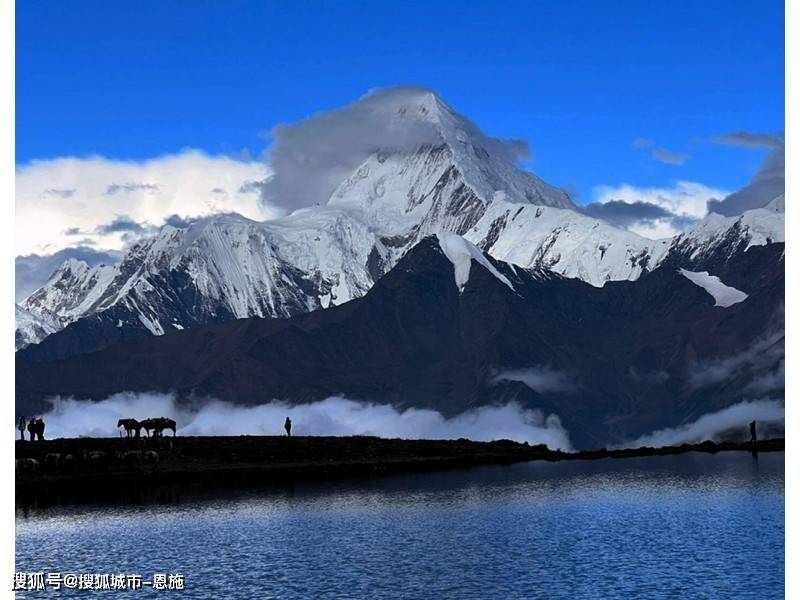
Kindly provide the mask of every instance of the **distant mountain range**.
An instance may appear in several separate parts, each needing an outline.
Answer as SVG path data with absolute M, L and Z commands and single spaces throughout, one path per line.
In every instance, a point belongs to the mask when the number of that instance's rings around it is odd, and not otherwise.
M 744 389 L 778 369 L 782 360 L 782 333 L 770 343 L 781 351 L 756 369 L 704 382 L 693 382 L 693 372 L 707 362 L 750 352 L 771 331 L 781 331 L 783 294 L 783 244 L 776 243 L 733 254 L 725 264 L 723 282 L 737 281 L 737 300 L 723 309 L 702 275 L 697 281 L 665 265 L 632 281 L 611 282 L 600 288 L 541 269 L 526 269 L 493 259 L 456 234 L 444 234 L 423 238 L 361 298 L 332 308 L 283 319 L 250 318 L 153 337 L 142 337 L 62 360 L 40 360 L 27 350 L 18 354 L 16 379 L 18 408 L 32 413 L 45 407 L 42 399 L 54 395 L 99 399 L 120 391 L 176 393 L 181 399 L 212 397 L 250 406 L 274 398 L 303 403 L 335 395 L 408 407 L 433 408 L 449 416 L 481 405 L 512 400 L 560 415 L 575 444 L 582 448 L 619 442 L 713 411 L 739 400 Z M 762 393 L 782 393 L 782 380 Z
M 174 391 L 184 398 L 207 395 L 252 405 L 276 398 L 302 403 L 338 393 L 369 401 L 434 408 L 450 415 L 479 405 L 513 400 L 560 415 L 579 444 L 600 444 L 623 440 L 739 401 L 754 379 L 780 368 L 772 363 L 738 371 L 734 380 L 699 386 L 691 382 L 695 366 L 744 351 L 776 332 L 782 360 L 784 201 L 782 194 L 761 208 L 727 217 L 712 213 L 693 228 L 671 239 L 650 240 L 578 212 L 566 193 L 517 168 L 513 158 L 434 94 L 424 92 L 383 100 L 375 109 L 399 126 L 427 125 L 436 135 L 410 150 L 377 149 L 338 185 L 327 201 L 269 222 L 256 222 L 235 214 L 209 216 L 179 228 L 169 225 L 130 248 L 117 265 L 91 265 L 75 259 L 62 263 L 45 285 L 16 306 L 17 408 L 27 414 L 44 409 L 47 395 L 67 395 L 98 399 L 117 391 Z M 727 288 L 727 299 L 746 298 L 728 306 L 714 305 Z
M 135 244 L 118 264 L 93 266 L 70 259 L 55 271 L 47 283 L 21 303 L 25 316 L 17 329 L 17 349 L 50 337 L 46 350 L 52 358 L 100 348 L 118 340 L 254 316 L 281 317 L 337 305 L 362 296 L 419 238 L 447 230 L 462 235 L 496 258 L 524 267 L 543 268 L 599 286 L 608 281 L 634 279 L 664 261 L 677 262 L 736 244 L 754 245 L 783 240 L 783 214 L 775 208 L 726 219 L 713 214 L 697 228 L 672 240 L 653 241 L 578 213 L 565 193 L 522 171 L 491 140 L 432 93 L 422 91 L 398 104 L 388 99 L 380 107 L 390 118 L 410 127 L 422 121 L 434 128 L 440 143 L 421 145 L 412 153 L 378 149 L 340 184 L 325 205 L 299 210 L 285 218 L 261 224 L 233 214 L 205 218 L 182 228 L 166 225 L 157 236 Z M 40 326 L 27 326 L 34 319 Z

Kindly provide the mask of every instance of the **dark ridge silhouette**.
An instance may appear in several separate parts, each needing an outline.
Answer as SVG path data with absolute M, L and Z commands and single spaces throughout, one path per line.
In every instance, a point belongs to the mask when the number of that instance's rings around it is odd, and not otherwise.
M 782 327 L 784 294 L 783 243 L 757 247 L 718 260 L 711 272 L 750 295 L 744 302 L 720 309 L 709 294 L 668 264 L 633 281 L 608 282 L 602 289 L 545 271 L 526 270 L 486 258 L 513 286 L 513 290 L 474 260 L 466 286 L 460 292 L 454 281 L 454 268 L 432 236 L 412 248 L 364 297 L 336 307 L 284 319 L 247 319 L 117 343 L 103 350 L 59 360 L 44 360 L 37 349 L 19 351 L 16 361 L 16 405 L 18 413 L 44 413 L 50 406 L 44 399 L 54 395 L 100 400 L 122 391 L 175 393 L 179 402 L 208 397 L 251 407 L 275 399 L 304 404 L 339 394 L 357 400 L 391 404 L 397 408 L 431 408 L 449 418 L 480 406 L 517 401 L 521 406 L 559 415 L 576 448 L 612 445 L 709 414 L 741 401 L 744 388 L 753 380 L 738 375 L 698 388 L 685 384 L 697 364 L 746 352 L 765 332 Z M 575 384 L 574 391 L 532 389 L 521 381 L 493 381 L 498 370 L 528 369 L 539 365 L 568 375 Z
M 148 491 L 167 485 L 178 489 L 199 486 L 224 489 L 284 481 L 296 481 L 345 477 L 370 477 L 378 475 L 529 461 L 589 460 L 667 455 L 694 452 L 752 451 L 750 442 L 706 442 L 659 448 L 646 447 L 614 450 L 603 449 L 577 452 L 550 451 L 546 446 L 509 441 L 476 442 L 465 439 L 451 440 L 418 440 L 388 439 L 364 436 L 325 437 L 239 436 L 233 437 L 124 438 L 76 438 L 51 440 L 38 444 L 16 443 L 16 493 L 18 503 L 50 503 L 60 501 L 93 502 L 110 497 L 123 497 L 132 491 Z M 784 451 L 783 438 L 759 441 L 759 452 Z

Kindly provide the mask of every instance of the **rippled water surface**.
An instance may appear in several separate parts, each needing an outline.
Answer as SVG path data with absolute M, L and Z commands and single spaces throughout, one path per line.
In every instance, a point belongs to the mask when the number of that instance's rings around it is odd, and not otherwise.
M 321 484 L 304 484 L 232 495 L 199 497 L 183 494 L 168 505 L 67 507 L 16 511 L 16 564 L 18 571 L 97 573 L 182 573 L 186 591 L 105 592 L 109 597 L 256 598 L 280 597 L 539 598 L 783 598 L 784 474 L 782 452 L 753 456 L 739 452 L 714 455 L 697 454 L 617 460 L 534 463 Z M 99 592 L 75 591 L 74 596 L 97 597 Z

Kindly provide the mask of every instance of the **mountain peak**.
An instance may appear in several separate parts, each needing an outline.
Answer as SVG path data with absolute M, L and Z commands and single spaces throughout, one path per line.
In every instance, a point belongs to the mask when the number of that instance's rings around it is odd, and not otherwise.
M 364 107 L 377 115 L 396 119 L 400 122 L 407 121 L 418 121 L 441 125 L 443 117 L 456 114 L 435 91 L 428 88 L 417 86 L 395 86 L 371 90 L 358 101 Z
M 66 259 L 51 276 L 51 279 L 58 277 L 62 277 L 67 274 L 72 273 L 74 276 L 79 277 L 85 274 L 91 267 L 84 261 L 71 257 Z
M 371 91 L 348 109 L 348 124 L 354 115 L 383 134 L 372 149 L 335 188 L 327 203 L 331 206 L 357 212 L 370 227 L 387 237 L 404 238 L 411 243 L 429 234 L 450 231 L 463 235 L 478 222 L 488 206 L 498 197 L 513 202 L 563 208 L 575 208 L 567 194 L 519 167 L 519 161 L 529 157 L 528 143 L 518 140 L 503 140 L 487 135 L 471 120 L 457 112 L 432 90 L 418 87 L 396 87 Z M 339 117 L 329 117 L 333 123 Z

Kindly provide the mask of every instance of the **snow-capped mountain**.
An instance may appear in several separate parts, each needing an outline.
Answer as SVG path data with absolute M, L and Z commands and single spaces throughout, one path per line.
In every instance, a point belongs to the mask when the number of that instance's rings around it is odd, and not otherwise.
M 713 212 L 708 214 L 703 220 L 690 230 L 679 235 L 672 239 L 665 260 L 695 265 L 705 263 L 724 261 L 737 252 L 743 252 L 754 246 L 760 246 L 772 243 L 785 241 L 785 223 L 784 198 L 782 194 L 763 208 L 750 210 L 738 216 L 725 217 Z
M 677 426 L 761 394 L 780 398 L 783 392 L 783 243 L 759 246 L 731 257 L 725 277 L 663 266 L 644 273 L 636 281 L 610 282 L 601 288 L 542 269 L 526 269 L 496 260 L 456 234 L 443 233 L 422 239 L 361 298 L 344 305 L 280 320 L 251 318 L 176 332 L 162 337 L 140 336 L 91 353 L 51 359 L 36 351 L 49 342 L 19 352 L 16 363 L 17 411 L 26 415 L 48 409 L 53 396 L 100 400 L 122 391 L 172 393 L 180 404 L 207 397 L 252 406 L 275 398 L 290 403 L 306 403 L 338 395 L 367 402 L 391 403 L 398 409 L 432 409 L 451 417 L 482 406 L 513 401 L 560 417 L 575 446 L 588 448 L 623 442 L 658 429 Z
M 19 305 L 15 303 L 15 319 L 16 323 L 15 340 L 15 349 L 18 350 L 32 344 L 38 343 L 49 335 L 59 330 L 61 326 L 57 319 L 45 314 L 35 314 L 25 309 Z
M 571 209 L 575 207 L 565 192 L 548 184 L 531 173 L 520 170 L 516 164 L 516 158 L 502 142 L 484 135 L 475 124 L 458 114 L 434 93 L 425 89 L 382 96 L 371 102 L 370 108 L 395 127 L 411 129 L 422 124 L 432 130 L 432 138 L 410 152 L 378 149 L 338 186 L 328 201 L 329 205 L 344 208 L 354 212 L 373 229 L 388 237 L 413 237 L 412 242 L 431 233 L 443 230 L 462 234 L 477 223 L 498 194 L 512 202 Z
M 421 90 L 380 96 L 369 109 L 399 128 L 425 127 L 425 138 L 410 151 L 379 147 L 336 187 L 328 200 L 264 224 L 236 215 L 219 215 L 199 220 L 181 229 L 166 225 L 156 236 L 133 245 L 118 265 L 93 267 L 76 260 L 67 261 L 22 307 L 34 316 L 55 316 L 60 333 L 51 336 L 40 351 L 51 357 L 100 348 L 121 338 L 147 334 L 159 335 L 178 329 L 248 317 L 284 317 L 337 305 L 361 296 L 413 246 L 429 233 L 452 232 L 463 236 L 495 258 L 526 268 L 545 269 L 598 286 L 617 280 L 632 280 L 666 262 L 694 270 L 754 245 L 783 240 L 782 200 L 739 217 L 709 216 L 694 229 L 674 239 L 650 240 L 577 212 L 567 194 L 516 166 L 514 154 L 502 143 L 483 134 L 473 123 L 455 112 L 432 92 Z
M 580 279 L 595 286 L 601 286 L 607 281 L 636 279 L 644 271 L 655 267 L 669 249 L 670 240 L 650 240 L 574 211 L 509 202 L 499 198 L 488 209 L 481 220 L 465 234 L 466 238 L 497 259 L 528 268 L 546 268 L 568 277 Z
M 117 266 L 101 266 L 91 269 L 79 261 L 69 261 L 56 272 L 47 285 L 32 295 L 25 303 L 25 309 L 36 314 L 55 314 L 63 325 L 80 320 L 86 323 L 76 324 L 83 349 L 100 347 L 117 339 L 145 333 L 161 335 L 171 330 L 247 317 L 282 317 L 339 304 L 363 295 L 372 285 L 370 253 L 381 253 L 382 245 L 363 223 L 338 210 L 325 208 L 316 210 L 302 210 L 276 223 L 258 223 L 237 215 L 222 215 L 197 221 L 185 228 L 166 226 L 155 237 L 136 243 Z
M 40 315 L 52 315 L 62 326 L 89 312 L 101 297 L 116 274 L 114 266 L 102 265 L 91 267 L 85 262 L 72 258 L 65 261 L 51 276 L 46 285 L 36 291 L 25 300 L 25 309 Z

